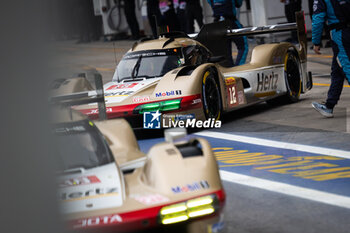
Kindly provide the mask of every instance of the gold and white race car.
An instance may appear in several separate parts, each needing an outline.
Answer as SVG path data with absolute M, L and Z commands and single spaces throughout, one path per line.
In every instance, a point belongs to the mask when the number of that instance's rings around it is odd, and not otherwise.
M 135 43 L 118 64 L 112 81 L 104 85 L 104 89 L 108 118 L 117 118 L 122 117 L 128 120 L 133 127 L 140 127 L 142 123 L 142 115 L 146 112 L 154 112 L 158 111 L 164 114 L 179 114 L 202 120 L 211 119 L 219 119 L 222 113 L 228 112 L 265 101 L 270 102 L 294 102 L 298 100 L 301 94 L 312 88 L 312 77 L 307 72 L 307 60 L 306 53 L 307 43 L 303 12 L 298 12 L 297 17 L 297 23 L 237 29 L 229 29 L 224 22 L 214 23 L 205 25 L 198 34 L 188 35 L 181 33 L 168 33 L 162 34 L 156 39 L 144 39 Z M 243 65 L 232 67 L 225 66 L 227 44 L 229 39 L 236 36 L 242 36 L 297 30 L 299 38 L 299 46 L 286 42 L 258 45 L 253 49 L 250 62 Z M 58 88 L 67 93 L 77 91 L 92 90 L 85 78 L 81 77 L 73 79 L 68 79 Z M 83 113 L 93 118 L 99 113 L 95 104 L 81 106 L 77 108 Z
M 107 232 L 131 232 L 154 228 L 163 228 L 177 232 L 219 232 L 223 227 L 223 211 L 225 200 L 225 193 L 220 178 L 217 164 L 210 145 L 205 139 L 197 138 L 161 143 L 153 146 L 146 155 L 141 152 L 133 132 L 129 124 L 124 119 L 116 119 L 101 121 L 92 121 L 82 114 L 66 107 L 55 107 L 53 111 L 54 120 L 53 129 L 56 144 L 55 157 L 58 168 L 59 199 L 62 213 L 69 226 L 72 230 Z M 167 132 L 166 138 L 174 139 L 171 132 Z M 61 95 L 61 100 L 67 104 L 67 98 Z M 89 98 L 85 103 L 92 102 Z

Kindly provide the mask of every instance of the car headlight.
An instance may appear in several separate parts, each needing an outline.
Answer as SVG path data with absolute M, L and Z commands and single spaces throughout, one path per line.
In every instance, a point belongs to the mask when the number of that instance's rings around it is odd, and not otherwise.
M 134 113 L 138 114 L 142 114 L 145 112 L 156 112 L 157 110 L 161 112 L 175 110 L 180 109 L 181 99 L 176 99 L 172 100 L 168 100 L 159 102 L 149 103 L 137 106 L 134 110 Z
M 162 224 L 166 225 L 185 221 L 189 219 L 203 216 L 211 214 L 215 212 L 215 195 L 206 196 L 193 199 L 180 203 L 163 207 L 160 211 L 160 219 Z

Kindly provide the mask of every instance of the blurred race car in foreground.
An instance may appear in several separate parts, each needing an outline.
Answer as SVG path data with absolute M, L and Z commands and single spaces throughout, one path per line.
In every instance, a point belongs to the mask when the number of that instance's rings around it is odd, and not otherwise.
M 237 29 L 229 29 L 224 21 L 205 25 L 198 34 L 189 35 L 174 32 L 162 34 L 156 39 L 144 39 L 135 43 L 118 64 L 112 81 L 104 85 L 108 118 L 115 118 L 122 117 L 128 120 L 133 127 L 140 127 L 142 123 L 142 113 L 147 112 L 153 112 L 158 111 L 164 114 L 175 114 L 188 115 L 199 120 L 214 119 L 218 120 L 223 113 L 228 112 L 265 101 L 272 103 L 285 103 L 298 101 L 301 94 L 312 88 L 312 80 L 311 73 L 307 74 L 307 60 L 306 53 L 307 43 L 303 12 L 296 14 L 297 23 Z M 253 49 L 250 63 L 233 67 L 226 67 L 227 53 L 227 44 L 229 39 L 236 36 L 245 36 L 290 31 L 297 30 L 299 37 L 299 46 L 286 42 L 258 45 Z M 73 79 L 68 79 L 57 88 L 66 93 L 77 91 L 93 90 L 84 76 Z M 93 118 L 97 118 L 98 112 L 95 104 L 91 104 L 78 107 L 81 112 Z
M 175 232 L 219 232 L 223 227 L 223 211 L 225 200 L 225 194 L 220 178 L 217 164 L 210 145 L 206 140 L 198 138 L 184 139 L 177 142 L 165 142 L 153 146 L 146 155 L 140 152 L 136 139 L 130 126 L 124 119 L 103 120 L 93 122 L 84 115 L 69 108 L 57 106 L 53 110 L 54 122 L 53 131 L 57 141 L 56 160 L 60 171 L 58 176 L 60 205 L 65 219 L 73 230 L 105 232 L 131 232 L 154 228 L 162 228 L 167 230 L 182 228 Z M 53 102 L 69 106 L 93 102 L 97 100 L 88 96 L 88 93 L 76 95 L 53 97 Z M 97 98 L 102 105 L 100 109 L 104 109 L 103 90 Z M 173 139 L 173 132 L 166 132 L 167 139 Z

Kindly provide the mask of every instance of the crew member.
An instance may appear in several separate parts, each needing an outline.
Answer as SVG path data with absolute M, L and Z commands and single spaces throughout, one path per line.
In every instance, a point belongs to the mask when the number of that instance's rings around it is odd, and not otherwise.
M 126 19 L 132 34 L 132 39 L 135 40 L 139 39 L 140 37 L 139 26 L 138 22 L 136 18 L 135 9 L 135 0 L 124 0 L 124 10 Z
M 184 0 L 173 0 L 174 7 L 179 24 L 180 30 L 180 31 L 185 32 L 186 32 L 187 28 L 186 15 L 185 9 L 186 11 L 186 1 Z
M 153 36 L 157 36 L 158 34 L 158 30 L 157 26 L 159 26 L 163 25 L 161 13 L 159 7 L 159 0 L 147 0 L 147 15 L 152 31 Z
M 186 32 L 190 34 L 190 33 L 194 33 L 194 21 L 196 20 L 197 23 L 200 29 L 203 25 L 203 17 L 202 8 L 200 4 L 199 0 L 186 0 L 186 10 L 185 10 L 187 22 L 187 27 Z
M 282 1 L 285 5 L 285 13 L 288 23 L 291 23 L 296 22 L 295 12 L 301 11 L 302 4 L 301 0 L 280 0 L 281 3 Z M 297 32 L 293 31 L 291 33 L 291 38 L 287 40 L 293 43 L 298 43 L 298 41 Z
M 242 0 L 207 0 L 211 6 L 213 10 L 214 16 L 214 22 L 216 22 L 224 20 L 228 21 L 232 29 L 238 29 L 243 27 L 236 17 L 236 7 L 239 8 L 242 6 Z M 248 52 L 248 44 L 247 39 L 244 35 L 244 37 L 236 37 L 232 39 L 238 49 L 238 53 L 235 64 L 233 61 L 232 54 L 232 45 L 230 40 L 228 46 L 227 52 L 228 52 L 227 56 L 229 59 L 229 65 L 231 66 L 236 65 L 234 66 L 245 64 Z
M 313 8 L 312 31 L 312 41 L 314 45 L 314 49 L 315 53 L 320 54 L 320 50 L 321 38 L 324 24 L 326 20 L 331 32 L 333 55 L 331 78 L 331 84 L 328 93 L 327 99 L 325 103 L 321 103 L 313 102 L 312 105 L 319 113 L 326 117 L 333 117 L 333 109 L 338 102 L 343 88 L 344 78 L 350 83 L 350 63 L 349 59 L 350 53 L 350 0 L 315 0 Z
M 171 0 L 159 0 L 159 7 L 165 26 L 167 26 L 169 31 L 179 31 L 180 29 L 180 25 L 177 18 L 174 7 L 173 1 Z
M 330 31 L 327 25 L 325 24 L 324 30 L 325 34 L 325 39 L 327 39 L 326 43 L 324 47 L 326 48 L 330 48 L 332 46 L 330 36 Z M 309 12 L 309 14 L 312 21 L 313 9 L 313 4 L 314 0 L 308 0 Z M 313 45 L 312 47 L 309 49 L 313 49 Z M 322 48 L 322 45 L 321 46 Z

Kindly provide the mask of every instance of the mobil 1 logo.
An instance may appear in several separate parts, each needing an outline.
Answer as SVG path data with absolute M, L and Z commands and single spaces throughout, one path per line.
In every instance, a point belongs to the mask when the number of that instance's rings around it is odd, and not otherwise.
M 256 91 L 260 92 L 263 91 L 270 91 L 275 90 L 277 89 L 278 75 L 273 72 L 272 72 L 269 74 L 267 74 L 263 72 L 259 73 L 257 73 L 257 87 Z

